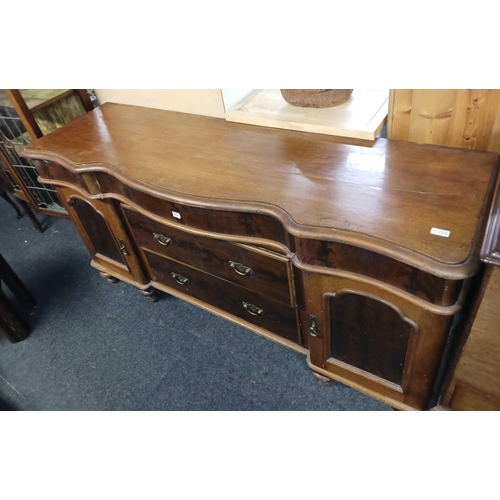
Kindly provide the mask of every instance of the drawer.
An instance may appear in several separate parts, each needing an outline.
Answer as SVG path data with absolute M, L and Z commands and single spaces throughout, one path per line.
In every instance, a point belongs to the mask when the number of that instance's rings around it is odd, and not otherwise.
M 224 241 L 196 235 L 187 232 L 181 229 L 164 225 L 150 219 L 135 211 L 124 207 L 124 211 L 129 222 L 137 243 L 143 248 L 181 262 L 259 293 L 264 293 L 288 305 L 293 305 L 293 297 L 291 292 L 290 263 L 287 258 L 270 252 Z
M 66 168 L 54 162 L 37 160 L 32 160 L 39 176 L 45 179 L 49 179 L 54 185 L 58 185 L 61 182 L 81 188 L 90 194 L 96 194 L 98 191 L 98 186 L 92 173 L 81 174 L 72 172 Z
M 145 255 L 151 268 L 153 280 L 200 300 L 292 341 L 298 342 L 298 329 L 295 309 L 246 289 L 182 264 L 146 250 Z
M 194 228 L 216 233 L 261 238 L 290 247 L 289 236 L 278 219 L 267 214 L 203 208 L 182 204 L 140 191 L 129 186 L 104 172 L 95 172 L 94 176 L 102 193 L 113 193 L 123 197 L 147 211 L 181 226 L 185 225 Z M 181 217 L 176 217 L 174 213 Z
M 401 289 L 434 304 L 446 306 L 453 305 L 458 299 L 462 284 L 462 280 L 448 280 L 431 274 L 381 254 L 365 249 L 342 243 L 317 240 L 297 239 L 297 255 L 300 261 L 306 264 L 322 267 L 344 270 L 371 277 Z

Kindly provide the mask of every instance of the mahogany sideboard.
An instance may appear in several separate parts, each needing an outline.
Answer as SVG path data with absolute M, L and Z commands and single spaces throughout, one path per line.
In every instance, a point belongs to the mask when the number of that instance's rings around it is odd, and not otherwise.
M 306 355 L 309 366 L 317 376 L 337 380 L 373 396 L 398 409 L 429 409 L 446 346 L 456 329 L 456 318 L 466 301 L 470 282 L 480 269 L 480 251 L 498 174 L 496 154 L 378 139 L 373 143 L 346 144 L 331 136 L 245 125 L 214 118 L 108 103 L 27 146 L 23 154 L 34 161 L 41 181 L 54 185 L 93 258 L 90 264 L 110 280 L 120 279 L 140 289 L 150 299 L 158 289 L 213 312 Z

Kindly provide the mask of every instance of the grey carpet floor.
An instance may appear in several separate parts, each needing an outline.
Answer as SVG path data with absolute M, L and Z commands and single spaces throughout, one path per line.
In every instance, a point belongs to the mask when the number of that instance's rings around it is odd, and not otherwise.
M 124 283 L 109 284 L 89 265 L 90 257 L 72 223 L 67 220 L 38 216 L 47 229 L 42 235 L 33 229 L 27 216 L 17 221 L 13 209 L 0 199 L 0 252 L 37 299 L 37 311 L 29 318 L 33 328 L 29 339 L 13 345 L 0 335 L 0 409 L 7 410 L 227 410 L 293 411 L 298 410 L 361 410 L 370 411 L 391 410 L 389 406 L 339 383 L 321 386 L 308 369 L 304 356 L 178 299 L 162 293 L 160 302 L 152 303 L 141 296 L 138 290 Z

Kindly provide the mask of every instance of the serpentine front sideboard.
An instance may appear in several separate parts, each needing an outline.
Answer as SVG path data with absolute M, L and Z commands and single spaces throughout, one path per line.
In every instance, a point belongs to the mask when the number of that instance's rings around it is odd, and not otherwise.
M 495 154 L 377 139 L 374 143 L 343 144 L 335 137 L 226 122 L 221 119 L 108 103 L 27 146 L 23 154 L 34 161 L 41 180 L 55 186 L 92 256 L 91 265 L 109 279 L 120 279 L 137 287 L 152 300 L 157 289 L 191 302 L 307 355 L 308 366 L 320 377 L 338 380 L 400 409 L 428 409 L 439 376 L 446 344 L 453 334 L 472 279 L 480 268 L 479 253 L 498 172 Z

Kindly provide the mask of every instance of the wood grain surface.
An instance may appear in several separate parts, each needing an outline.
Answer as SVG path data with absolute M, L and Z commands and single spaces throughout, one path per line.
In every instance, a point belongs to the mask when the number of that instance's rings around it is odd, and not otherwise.
M 426 273 L 420 270 L 374 252 L 348 245 L 332 242 L 313 240 L 301 239 L 297 242 L 297 255 L 302 263 L 311 265 L 345 270 L 372 277 L 406 291 L 409 293 L 425 299 L 435 304 L 448 306 L 456 303 L 461 287 L 461 281 L 445 280 L 434 275 Z
M 262 295 L 230 283 L 215 276 L 199 271 L 191 267 L 146 250 L 147 261 L 150 267 L 153 280 L 199 299 L 204 302 L 259 326 L 297 343 L 299 337 L 295 309 L 273 300 L 266 295 Z M 262 312 L 258 314 L 252 314 L 244 305 L 251 306 Z
M 500 410 L 500 312 L 499 308 L 500 286 L 500 267 L 495 265 L 489 265 L 483 296 L 466 341 L 460 354 L 450 383 L 443 401 L 443 406 L 459 410 Z
M 398 89 L 390 91 L 388 125 L 388 137 L 392 139 L 478 150 L 500 152 L 500 90 L 496 89 Z
M 287 103 L 278 89 L 270 89 L 256 90 L 227 111 L 225 118 L 229 121 L 248 124 L 336 136 L 344 140 L 373 141 L 379 134 L 387 119 L 389 99 L 389 89 L 361 89 L 357 88 L 346 102 L 337 106 L 319 109 L 304 108 Z
M 353 293 L 345 293 L 330 298 L 331 357 L 380 377 L 401 386 L 411 327 L 397 312 L 382 301 L 375 298 Z
M 294 235 L 356 240 L 386 252 L 404 250 L 426 257 L 435 262 L 454 266 L 466 262 L 471 253 L 491 180 L 497 158 L 494 154 L 458 150 L 379 139 L 371 148 L 341 144 L 329 137 L 291 131 L 277 130 L 231 123 L 218 119 L 108 103 L 28 146 L 24 153 L 26 157 L 57 161 L 72 170 L 101 170 L 110 172 L 125 183 L 131 183 L 161 197 L 169 197 L 207 207 L 247 207 L 254 212 L 262 211 L 278 215 L 288 231 Z M 433 227 L 450 231 L 449 237 L 436 236 L 430 232 Z
M 124 212 L 129 222 L 136 241 L 140 247 L 165 256 L 244 287 L 257 292 L 264 290 L 276 300 L 293 306 L 293 298 L 290 293 L 291 285 L 289 281 L 289 261 L 284 257 L 265 254 L 263 250 L 255 250 L 228 242 L 187 233 L 181 229 L 166 226 L 158 223 L 134 211 L 124 207 Z M 249 274 L 241 274 L 236 271 L 234 266 L 238 264 L 247 268 Z M 158 241 L 158 234 L 168 239 L 168 243 Z

